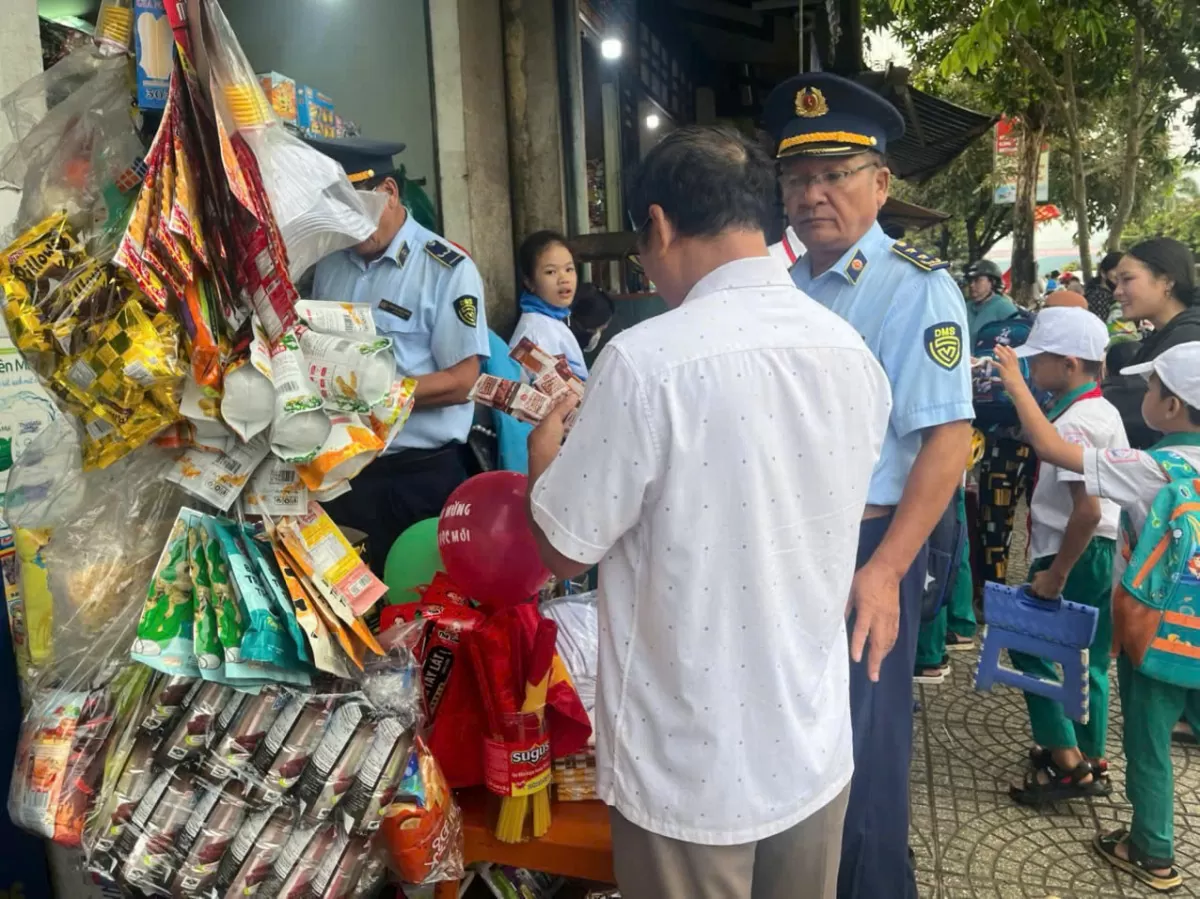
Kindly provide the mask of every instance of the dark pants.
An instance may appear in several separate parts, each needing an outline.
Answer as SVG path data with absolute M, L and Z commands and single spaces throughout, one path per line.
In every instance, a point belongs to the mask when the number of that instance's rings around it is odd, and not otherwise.
M 462 444 L 452 444 L 436 450 L 407 450 L 377 459 L 361 472 L 351 483 L 352 491 L 322 505 L 336 524 L 364 531 L 368 536 L 368 551 L 372 569 L 382 576 L 388 552 L 398 535 L 419 521 L 439 515 L 449 495 L 467 478 Z
M 855 768 L 844 827 L 837 899 L 917 899 L 915 876 L 908 854 L 909 798 L 909 773 L 912 750 L 913 710 L 912 684 L 920 620 L 921 601 L 927 562 L 924 548 L 900 584 L 900 621 L 896 644 L 883 663 L 878 684 L 867 678 L 866 653 L 862 663 L 851 665 L 850 692 Z M 890 516 L 861 523 L 857 563 L 860 567 L 871 557 L 891 522 Z

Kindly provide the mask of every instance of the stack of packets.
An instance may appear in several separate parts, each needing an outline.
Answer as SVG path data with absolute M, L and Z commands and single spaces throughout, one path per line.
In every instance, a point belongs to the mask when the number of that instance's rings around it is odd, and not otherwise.
M 386 592 L 386 586 L 373 575 L 318 504 L 312 503 L 302 516 L 280 518 L 271 532 L 185 508 L 178 515 L 151 580 L 130 657 L 159 672 L 253 691 L 271 683 L 309 687 L 316 672 L 343 678 L 361 675 L 369 658 L 383 655 L 383 649 L 362 618 Z
M 303 691 L 273 685 L 251 694 L 205 679 L 156 673 L 137 663 L 121 665 L 85 692 L 46 691 L 36 694 L 21 733 L 8 804 L 13 820 L 29 831 L 64 845 L 82 848 L 91 873 L 135 896 L 219 899 L 256 895 L 348 899 L 374 897 L 386 878 L 389 860 L 410 883 L 462 876 L 461 819 L 434 759 L 416 731 L 420 713 L 419 677 L 410 653 L 391 652 L 386 662 L 371 670 L 358 691 Z
M 377 336 L 370 305 L 301 300 L 296 306 L 303 319 L 272 347 L 256 317 L 247 350 L 226 366 L 220 390 L 204 386 L 191 375 L 184 383 L 180 408 L 184 420 L 157 440 L 160 446 L 185 449 L 169 478 L 191 494 L 225 512 L 241 497 L 246 514 L 279 516 L 303 513 L 311 499 L 325 502 L 350 490 L 350 480 L 381 453 L 404 425 L 413 407 L 416 379 L 396 376 L 391 338 Z
M 510 353 L 511 358 L 518 362 L 531 379 L 532 385 L 490 375 L 481 375 L 470 392 L 469 398 L 477 403 L 502 411 L 526 423 L 537 424 L 565 396 L 574 404 L 564 422 L 568 432 L 574 424 L 585 389 L 584 382 L 573 373 L 564 358 L 551 355 L 524 337 Z
M 556 799 L 560 801 L 579 801 L 594 800 L 598 798 L 596 790 L 596 760 L 594 750 L 586 752 L 558 758 L 553 761 L 552 778 Z

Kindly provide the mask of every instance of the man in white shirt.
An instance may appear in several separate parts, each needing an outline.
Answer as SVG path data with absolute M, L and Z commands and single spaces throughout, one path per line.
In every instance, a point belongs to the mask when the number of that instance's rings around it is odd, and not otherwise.
M 640 169 L 632 200 L 642 263 L 671 310 L 613 338 L 596 364 L 577 423 L 561 451 L 563 409 L 557 409 L 529 440 L 531 521 L 546 564 L 559 576 L 574 576 L 600 563 L 600 658 L 596 717 L 598 793 L 611 807 L 617 881 L 626 899 L 829 899 L 835 894 L 842 821 L 853 767 L 845 615 L 868 484 L 887 428 L 891 397 L 884 373 L 853 328 L 794 288 L 784 264 L 769 256 L 762 227 L 773 213 L 773 166 L 761 150 L 733 131 L 691 127 L 675 131 L 652 150 Z

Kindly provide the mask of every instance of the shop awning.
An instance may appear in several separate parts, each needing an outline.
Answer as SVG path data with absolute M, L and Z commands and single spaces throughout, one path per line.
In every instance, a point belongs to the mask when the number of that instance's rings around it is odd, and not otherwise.
M 886 231 L 890 226 L 902 227 L 906 232 L 918 231 L 951 219 L 951 214 L 927 208 L 891 197 L 886 202 L 879 215 L 879 221 Z

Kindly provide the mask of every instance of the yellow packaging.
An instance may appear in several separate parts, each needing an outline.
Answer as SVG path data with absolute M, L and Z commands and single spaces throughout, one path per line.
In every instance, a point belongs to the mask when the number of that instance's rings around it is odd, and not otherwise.
M 7 265 L 9 257 L 15 255 L 42 240 L 52 233 L 60 232 L 66 227 L 67 219 L 66 212 L 60 210 L 52 214 L 20 235 L 6 248 L 0 254 L 0 264 Z
M 50 531 L 15 528 L 13 534 L 19 565 L 19 578 L 21 603 L 28 644 L 28 661 L 35 669 L 47 662 L 52 655 L 53 611 L 53 597 L 50 590 L 46 566 L 41 550 L 50 540 Z
M 49 316 L 52 320 L 51 330 L 63 352 L 68 353 L 72 351 L 71 340 L 79 325 L 81 308 L 96 297 L 110 282 L 108 265 L 96 259 L 91 259 L 68 274 L 64 280 L 51 296 L 51 309 Z
M 358 416 L 351 414 L 334 414 L 329 416 L 331 427 L 330 434 L 312 461 L 295 467 L 307 489 L 315 490 L 355 477 L 365 466 L 375 459 L 385 445 L 371 428 L 366 427 Z
M 6 296 L 5 315 L 10 335 L 16 346 L 24 353 L 48 352 L 51 348 L 51 333 L 49 327 L 39 314 L 31 300 L 28 289 L 25 284 L 14 276 L 0 274 L 0 288 Z
M 394 382 L 385 400 L 372 408 L 368 417 L 368 423 L 372 430 L 385 447 L 389 445 L 407 421 L 414 407 L 417 379 L 405 377 Z

